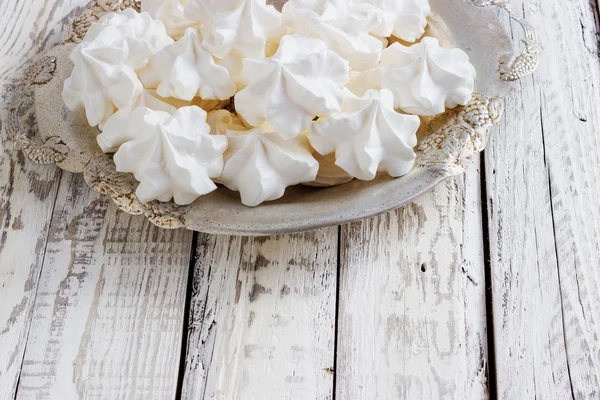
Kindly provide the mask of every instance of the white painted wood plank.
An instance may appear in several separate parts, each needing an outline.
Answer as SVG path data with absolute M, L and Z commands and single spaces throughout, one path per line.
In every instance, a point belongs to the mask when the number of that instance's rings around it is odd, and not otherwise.
M 506 119 L 500 123 L 486 152 L 486 160 L 491 268 L 493 293 L 492 297 L 498 394 L 501 399 L 533 398 L 539 393 L 541 398 L 567 399 L 571 397 L 566 357 L 556 256 L 548 188 L 548 178 L 544 163 L 543 143 L 540 127 L 539 103 L 535 107 L 530 104 L 535 95 L 530 85 L 522 85 L 505 106 Z
M 600 164 L 600 109 L 600 66 L 598 55 L 596 4 L 585 0 L 567 2 L 556 0 L 513 0 L 513 8 L 526 16 L 538 31 L 544 51 L 541 65 L 534 77 L 523 80 L 517 91 L 506 103 L 507 118 L 494 137 L 486 155 L 487 188 L 488 196 L 496 362 L 499 398 L 595 399 L 600 397 L 600 296 L 598 289 L 600 282 Z M 514 23 L 512 27 L 516 40 L 522 35 Z
M 485 273 L 483 255 L 480 184 L 477 158 L 466 176 L 449 180 L 410 205 L 381 217 L 343 227 L 341 241 L 340 297 L 339 303 L 336 399 L 483 399 L 488 398 L 485 305 Z
M 189 329 L 189 336 L 182 399 L 230 400 L 331 399 L 333 386 L 334 338 L 338 229 L 330 228 L 314 232 L 268 238 L 247 238 L 200 235 L 198 246 Z
M 56 196 L 60 174 L 59 170 L 52 167 L 33 166 L 14 151 L 12 144 L 7 142 L 8 137 L 3 123 L 12 91 L 20 79 L 31 58 L 60 40 L 61 19 L 78 4 L 83 4 L 86 0 L 55 1 L 51 0 L 2 0 L 0 4 L 0 400 L 13 399 L 16 387 L 29 329 L 30 317 L 45 249 L 49 223 Z M 30 115 L 25 115 L 23 127 L 33 131 L 37 129 Z
M 188 272 L 193 232 L 183 230 L 173 231 L 162 230 L 152 225 L 143 216 L 133 217 L 118 210 L 108 198 L 94 192 L 85 185 L 82 176 L 64 173 L 50 230 L 48 245 L 33 313 L 33 319 L 26 350 L 17 399 L 171 399 L 175 397 L 179 367 Z

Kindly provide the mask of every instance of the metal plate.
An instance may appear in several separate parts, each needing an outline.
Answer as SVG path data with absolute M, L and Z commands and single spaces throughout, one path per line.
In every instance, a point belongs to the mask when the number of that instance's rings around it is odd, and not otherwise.
M 186 228 L 199 231 L 224 234 L 263 235 L 295 232 L 351 222 L 392 210 L 406 204 L 447 177 L 462 173 L 470 157 L 484 148 L 491 127 L 501 116 L 500 104 L 496 99 L 505 95 L 513 88 L 513 81 L 532 72 L 537 64 L 537 49 L 532 29 L 532 40 L 520 56 L 512 58 L 512 45 L 493 8 L 487 5 L 503 5 L 501 1 L 430 0 L 432 10 L 427 35 L 437 37 L 443 47 L 458 47 L 467 52 L 477 71 L 476 90 L 479 94 L 469 105 L 452 110 L 431 120 L 424 120 L 417 152 L 417 165 L 407 176 L 394 179 L 382 176 L 371 182 L 354 181 L 340 186 L 325 188 L 312 188 L 301 186 L 290 188 L 282 199 L 253 208 L 242 205 L 238 194 L 221 187 L 217 191 L 199 199 L 190 206 L 183 207 L 170 203 L 141 203 L 134 194 L 137 183 L 130 174 L 117 173 L 111 157 L 102 153 L 95 140 L 98 130 L 89 126 L 82 111 L 71 112 L 63 105 L 61 94 L 64 80 L 71 74 L 72 65 L 68 56 L 75 44 L 67 42 L 51 50 L 27 74 L 11 107 L 9 131 L 16 144 L 32 161 L 43 163 L 56 162 L 59 167 L 75 173 L 84 173 L 87 183 L 95 189 L 112 197 L 120 208 L 132 214 L 144 214 L 154 223 L 165 228 Z M 34 87 L 34 104 L 43 145 L 36 145 L 19 132 L 18 111 L 26 102 L 26 92 Z M 89 19 L 97 18 L 98 2 L 92 2 L 79 20 L 74 22 L 67 41 L 75 41 Z M 532 66 L 523 71 L 523 62 L 526 57 Z M 526 30 L 529 25 L 512 15 Z M 520 74 L 513 70 L 521 67 Z

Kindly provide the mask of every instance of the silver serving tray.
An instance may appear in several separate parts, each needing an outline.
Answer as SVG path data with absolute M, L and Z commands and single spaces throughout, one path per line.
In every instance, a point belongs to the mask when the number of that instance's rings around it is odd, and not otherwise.
M 157 202 L 141 203 L 135 195 L 136 182 L 132 175 L 116 172 L 111 156 L 103 154 L 96 142 L 99 131 L 88 125 L 83 112 L 72 112 L 64 106 L 61 95 L 64 80 L 71 74 L 72 66 L 68 56 L 75 45 L 81 40 L 90 24 L 106 12 L 131 7 L 139 7 L 139 0 L 94 0 L 71 25 L 63 43 L 52 49 L 30 68 L 14 95 L 9 109 L 8 131 L 16 147 L 31 161 L 40 164 L 56 163 L 63 170 L 84 174 L 86 182 L 94 189 L 111 197 L 119 208 L 131 214 L 143 214 L 153 223 L 164 228 L 184 228 L 210 233 L 252 235 L 264 235 L 295 232 L 351 222 L 392 210 L 408 203 L 446 178 L 462 173 L 471 156 L 484 149 L 491 127 L 501 118 L 502 110 L 498 99 L 509 93 L 517 80 L 532 73 L 537 66 L 539 50 L 534 32 L 526 22 L 513 14 L 503 0 L 430 0 L 432 10 L 427 35 L 438 38 L 442 46 L 460 48 L 467 52 L 477 71 L 476 94 L 471 103 L 431 119 L 424 119 L 418 145 L 416 166 L 408 175 L 395 179 L 382 176 L 371 182 L 355 181 L 334 187 L 316 188 L 301 186 L 289 188 L 282 199 L 253 208 L 242 205 L 238 194 L 222 187 L 188 206 Z M 505 10 L 525 31 L 525 49 L 517 56 L 513 56 L 512 44 L 493 7 L 497 6 Z M 32 141 L 20 126 L 20 110 L 31 105 L 32 92 L 42 145 Z M 285 1 L 274 1 L 278 7 Z

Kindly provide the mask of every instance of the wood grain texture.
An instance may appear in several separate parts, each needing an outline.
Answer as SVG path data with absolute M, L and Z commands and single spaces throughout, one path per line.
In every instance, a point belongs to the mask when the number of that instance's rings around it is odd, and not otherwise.
M 34 308 L 33 319 L 26 350 L 17 399 L 174 399 L 177 383 L 192 233 L 184 230 L 168 231 L 153 226 L 142 216 L 133 217 L 118 210 L 108 198 L 93 191 L 86 186 L 81 175 L 64 174 L 57 199 L 57 204 L 52 220 L 47 249 Z
M 298 399 L 332 399 L 333 386 L 334 337 L 338 232 L 337 227 L 307 233 L 267 238 L 248 238 L 200 235 L 197 249 L 189 327 L 189 334 L 183 390 L 183 399 L 260 400 Z
M 506 101 L 506 117 L 495 133 L 486 155 L 486 166 L 493 296 L 493 312 L 498 395 L 501 399 L 530 398 L 555 399 L 596 399 L 600 397 L 600 295 L 598 289 L 600 282 L 600 154 L 600 109 L 600 65 L 598 55 L 597 9 L 595 2 L 576 0 L 568 3 L 558 0 L 516 0 L 511 2 L 516 12 L 523 14 L 537 29 L 544 52 L 539 69 L 534 76 L 522 81 L 516 93 Z M 520 27 L 505 21 L 517 41 L 521 36 Z
M 346 226 L 342 229 L 336 372 L 334 368 L 338 228 L 272 238 L 198 236 L 182 394 L 184 399 L 333 399 L 367 399 L 430 398 L 488 399 L 484 264 L 479 175 L 475 165 L 464 178 L 453 179 L 401 210 L 376 219 Z M 600 150 L 600 69 L 596 4 L 587 0 L 511 0 L 514 11 L 525 15 L 539 31 L 544 53 L 539 72 L 521 82 L 514 95 L 505 101 L 506 116 L 495 131 L 485 156 L 493 325 L 497 395 L 502 399 L 596 399 L 600 397 Z M 192 233 L 161 231 L 142 219 L 121 213 L 105 198 L 88 190 L 80 177 L 61 173 L 52 167 L 35 167 L 14 153 L 2 129 L 0 144 L 0 400 L 107 398 L 172 399 L 176 395 L 185 295 Z M 9 97 L 28 60 L 59 41 L 66 15 L 88 0 L 1 0 L 0 5 L 0 118 L 4 118 Z M 522 36 L 519 27 L 504 19 L 516 42 Z M 35 131 L 34 118 L 24 115 L 25 126 Z
M 341 241 L 340 297 L 339 304 L 336 399 L 484 399 L 489 397 L 487 381 L 488 373 L 485 316 L 485 287 L 479 171 L 474 163 L 466 176 L 449 180 L 410 205 L 381 217 L 343 227 Z
M 12 144 L 7 142 L 4 121 L 12 91 L 21 77 L 31 58 L 54 45 L 60 38 L 61 21 L 68 12 L 78 5 L 84 4 L 86 0 L 2 0 L 0 4 L 0 301 L 0 400 L 12 399 L 15 392 L 29 330 L 30 319 L 46 245 L 49 223 L 56 196 L 60 174 L 59 169 L 31 165 L 19 154 L 14 151 Z M 37 129 L 31 112 L 23 116 L 23 127 L 34 133 Z

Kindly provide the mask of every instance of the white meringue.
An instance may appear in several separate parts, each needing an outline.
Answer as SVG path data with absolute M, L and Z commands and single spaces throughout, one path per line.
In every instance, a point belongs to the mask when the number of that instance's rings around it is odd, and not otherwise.
M 236 85 L 238 90 L 242 90 L 244 86 L 241 80 L 241 72 L 242 70 L 244 57 L 234 52 L 229 54 L 228 56 L 222 59 L 215 58 L 216 64 L 223 67 L 227 69 L 232 80 Z
M 216 57 L 223 59 L 232 53 L 236 53 L 243 57 L 265 57 L 268 43 L 279 43 L 279 39 L 287 32 L 281 21 L 281 14 L 271 5 L 267 5 L 265 0 L 189 0 L 186 10 L 192 18 L 202 19 L 202 34 L 204 38 L 203 43 L 208 50 Z
M 264 202 L 278 199 L 282 197 L 287 187 L 301 183 L 313 181 L 318 173 L 319 165 L 310 152 L 307 139 L 303 134 L 291 139 L 285 140 L 269 126 L 263 126 L 249 131 L 227 130 L 226 135 L 229 142 L 229 146 L 225 154 L 225 164 L 223 172 L 218 181 L 226 185 L 229 189 L 240 192 L 242 203 L 247 206 L 254 207 Z
M 131 115 L 137 108 L 144 107 L 157 111 L 163 111 L 172 114 L 176 112 L 178 108 L 191 105 L 190 103 L 170 98 L 167 99 L 159 97 L 154 90 L 143 90 L 134 105 L 120 109 L 108 118 L 103 127 L 102 133 L 97 136 L 97 141 L 103 152 L 108 153 L 115 153 L 122 144 L 132 139 L 130 132 L 125 128 L 129 122 Z
M 354 177 L 335 164 L 335 154 L 333 153 L 324 156 L 314 150 L 313 155 L 319 164 L 319 171 L 314 181 L 306 183 L 303 185 L 315 187 L 331 187 L 347 183 L 355 179 Z
M 277 53 L 273 57 L 266 59 L 245 59 L 241 78 L 248 86 L 235 96 L 235 104 L 238 114 L 248 123 L 254 126 L 260 126 L 267 122 L 275 128 L 283 138 L 293 138 L 302 131 L 308 129 L 315 116 L 325 116 L 341 109 L 346 92 L 342 87 L 348 80 L 348 66 L 346 61 L 326 47 L 321 40 L 300 34 L 284 35 Z
M 369 32 L 380 36 L 387 37 L 393 35 L 402 40 L 409 42 L 413 42 L 419 38 L 424 34 L 427 23 L 427 18 L 431 12 L 431 9 L 428 0 L 359 0 L 365 3 L 370 4 L 382 11 L 382 17 L 381 24 Z
M 208 134 L 210 128 L 206 122 L 206 112 L 197 106 L 179 108 L 173 115 L 166 112 L 154 111 L 144 107 L 136 109 L 130 116 L 127 125 L 122 125 L 130 140 L 122 144 L 113 158 L 118 172 L 132 173 L 140 183 L 136 191 L 137 197 L 143 202 L 157 200 L 165 202 L 173 199 L 176 204 L 189 205 L 199 197 L 215 190 L 216 186 L 212 179 L 219 176 L 223 167 L 223 154 L 227 147 L 227 137 Z
M 224 58 L 222 59 L 216 58 L 215 60 L 218 65 L 225 67 L 228 71 L 232 80 L 237 86 L 238 90 L 242 90 L 245 86 L 241 78 L 241 72 L 242 70 L 244 57 L 237 52 L 234 51 Z M 279 46 L 279 44 L 268 43 L 265 49 L 265 57 L 272 57 L 276 52 Z M 256 58 L 264 58 L 262 55 Z
M 131 8 L 119 13 L 108 13 L 97 22 L 92 24 L 82 42 L 77 45 L 70 56 L 74 66 L 71 76 L 65 80 L 62 96 L 65 103 L 69 109 L 74 110 L 79 107 L 84 107 L 88 121 L 91 126 L 101 125 L 119 108 L 129 107 L 136 102 L 142 91 L 142 84 L 136 74 L 136 70 L 144 67 L 152 55 L 173 41 L 167 34 L 161 21 L 154 21 L 148 13 L 138 13 Z
M 140 79 L 146 88 L 156 88 L 158 94 L 163 97 L 172 97 L 184 100 L 190 101 L 197 96 L 209 100 L 224 100 L 233 96 L 236 92 L 237 88 L 231 79 L 227 69 L 215 63 L 212 56 L 203 46 L 198 32 L 193 28 L 188 28 L 185 32 L 184 36 L 174 43 L 165 47 L 151 58 L 147 66 L 139 72 Z
M 440 47 L 437 38 L 426 37 L 420 43 L 407 47 L 397 43 L 384 50 L 381 63 L 381 79 L 382 87 L 391 90 L 395 96 L 395 106 L 408 113 L 424 116 L 432 116 L 444 112 L 446 108 L 453 108 L 459 105 L 466 105 L 471 99 L 474 88 L 476 72 L 466 53 L 459 49 L 444 49 Z
M 192 28 L 199 29 L 201 25 L 199 20 L 189 18 L 189 14 L 185 12 L 185 6 L 188 4 L 189 0 L 141 0 L 141 9 L 143 12 L 147 12 L 155 19 L 162 21 L 165 26 L 167 33 L 172 37 L 177 39 L 183 36 L 187 28 Z
M 165 98 L 161 97 L 153 90 L 144 89 L 136 102 L 133 106 L 120 109 L 108 118 L 104 126 L 101 134 L 97 136 L 97 141 L 104 153 L 115 153 L 122 144 L 132 139 L 129 133 L 124 127 L 127 125 L 132 113 L 137 109 L 141 107 L 145 107 L 155 111 L 162 111 L 174 114 L 179 108 L 192 106 L 196 106 L 201 108 L 208 113 L 213 111 L 227 104 L 226 103 L 212 100 L 208 101 L 196 98 L 192 101 L 185 101 L 173 98 Z
M 373 89 L 379 90 L 382 86 L 381 77 L 381 68 L 375 68 L 370 70 L 369 70 L 358 73 L 351 74 L 351 80 L 346 86 L 351 92 L 357 96 L 362 97 L 368 90 Z
M 383 46 L 381 40 L 368 34 L 381 23 L 381 16 L 379 11 L 375 8 L 365 4 L 343 0 L 289 0 L 284 6 L 282 11 L 284 24 L 291 28 L 292 32 L 302 33 L 322 39 L 328 47 L 347 60 L 353 69 L 362 70 L 373 68 L 378 64 Z
M 378 172 L 385 172 L 394 177 L 405 175 L 412 169 L 416 158 L 413 148 L 417 145 L 416 133 L 420 123 L 419 117 L 400 114 L 393 110 L 394 97 L 391 91 L 384 89 L 380 91 L 370 90 L 362 98 L 352 97 L 347 99 L 341 112 L 313 124 L 309 137 L 310 143 L 320 154 L 325 155 L 335 152 L 337 165 L 351 175 L 362 180 L 373 180 Z

